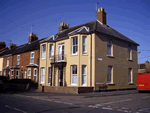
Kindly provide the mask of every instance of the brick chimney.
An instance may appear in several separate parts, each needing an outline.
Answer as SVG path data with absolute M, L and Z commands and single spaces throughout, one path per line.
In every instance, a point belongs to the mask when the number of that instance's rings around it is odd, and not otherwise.
M 98 9 L 97 16 L 97 20 L 98 20 L 104 24 L 107 24 L 106 17 L 106 12 L 105 12 L 103 7 L 99 8 Z
M 28 40 L 28 42 L 29 44 L 33 42 L 34 41 L 38 40 L 38 38 L 37 34 L 31 33 L 30 34 Z
M 69 24 L 67 24 L 63 22 L 61 22 L 60 25 L 59 30 L 59 34 L 62 30 L 67 29 L 69 28 Z
M 15 47 L 17 47 L 16 44 L 11 43 L 9 49 L 10 50 L 14 48 Z
M 0 42 L 0 50 L 6 47 L 6 43 L 4 42 Z

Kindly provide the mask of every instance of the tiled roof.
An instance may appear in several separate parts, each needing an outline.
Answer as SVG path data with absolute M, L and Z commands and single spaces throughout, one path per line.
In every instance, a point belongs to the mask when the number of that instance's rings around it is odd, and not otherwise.
M 97 32 L 102 33 L 106 35 L 111 36 L 115 38 L 116 38 L 129 42 L 138 46 L 140 45 L 129 38 L 120 33 L 107 25 L 101 23 L 100 21 L 96 20 L 95 21 L 89 22 L 84 24 L 69 28 L 70 29 L 66 29 L 59 33 L 55 35 L 55 39 L 56 37 L 55 41 L 56 41 L 68 38 L 69 35 L 80 34 L 88 34 L 93 32 Z M 53 41 L 51 37 L 49 40 L 46 41 L 49 42 Z
M 35 64 L 31 64 L 25 66 L 27 67 L 38 67 L 38 65 L 34 63 Z
M 26 52 L 35 50 L 40 49 L 40 42 L 39 44 L 40 41 L 45 39 L 44 37 L 43 39 L 37 40 L 31 43 L 30 44 L 26 43 L 22 45 L 20 45 L 11 49 L 11 50 L 8 49 L 6 50 L 2 53 L 0 53 L 0 57 L 10 55 L 18 54 Z

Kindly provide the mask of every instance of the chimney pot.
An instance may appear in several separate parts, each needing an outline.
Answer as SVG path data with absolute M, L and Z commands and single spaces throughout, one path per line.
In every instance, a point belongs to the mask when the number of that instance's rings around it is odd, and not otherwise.
M 61 22 L 60 25 L 59 30 L 59 34 L 62 30 L 67 29 L 69 28 L 69 24 L 67 24 L 63 22 Z
M 97 20 L 98 20 L 104 24 L 107 24 L 106 15 L 106 13 L 103 7 L 99 8 L 98 9 L 97 16 Z

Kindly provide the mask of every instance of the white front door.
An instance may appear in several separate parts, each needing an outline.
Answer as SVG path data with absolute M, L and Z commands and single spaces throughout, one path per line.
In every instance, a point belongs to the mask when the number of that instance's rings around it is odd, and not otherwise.
M 64 44 L 59 44 L 58 47 L 58 56 L 57 61 L 61 61 L 64 60 Z

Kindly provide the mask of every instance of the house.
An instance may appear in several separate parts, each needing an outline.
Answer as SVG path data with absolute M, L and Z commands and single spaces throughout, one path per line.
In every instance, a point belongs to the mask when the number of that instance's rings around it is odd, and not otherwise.
M 107 25 L 106 14 L 104 8 L 99 8 L 97 14 L 97 20 L 80 25 L 73 27 L 69 28 L 69 24 L 63 22 L 60 24 L 59 31 L 56 35 L 49 37 L 44 40 L 40 41 L 40 53 L 39 76 L 39 91 L 52 92 L 77 93 L 86 92 L 90 92 L 94 89 L 95 90 L 99 90 L 100 84 L 104 84 L 107 88 L 107 90 L 122 89 L 129 89 L 136 88 L 136 76 L 135 71 L 136 73 L 138 69 L 137 58 L 137 48 L 138 44 L 129 38 L 120 33 Z
M 150 65 L 149 61 L 144 62 L 146 63 L 139 64 L 138 74 L 139 73 L 150 73 Z
M 4 53 L 2 52 L 4 52 L 9 48 L 6 47 L 6 43 L 4 42 L 0 42 L 0 55 Z M 0 76 L 2 76 L 3 63 L 3 57 L 0 57 Z
M 30 35 L 28 39 L 28 43 L 22 44 L 24 45 L 16 46 L 15 44 L 11 44 L 9 49 L 2 54 L 1 57 L 3 57 L 3 76 L 6 76 L 10 78 L 11 79 L 25 79 L 27 78 L 33 80 L 34 82 L 38 82 L 39 60 L 39 51 L 40 47 L 39 42 L 40 41 L 43 39 L 38 40 L 38 38 L 36 34 L 32 33 L 30 33 Z

